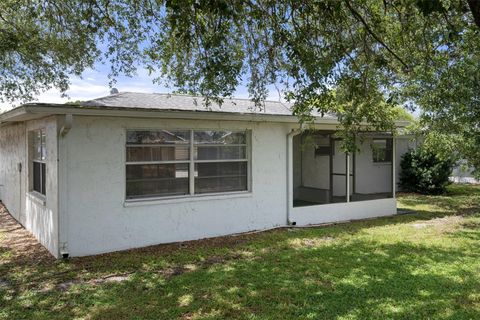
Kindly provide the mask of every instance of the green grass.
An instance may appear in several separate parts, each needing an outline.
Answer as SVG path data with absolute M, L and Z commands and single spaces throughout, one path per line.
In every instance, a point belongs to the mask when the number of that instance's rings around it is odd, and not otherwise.
M 66 261 L 18 264 L 6 248 L 0 256 L 0 277 L 8 281 L 9 286 L 0 287 L 0 319 L 58 319 L 77 318 L 102 319 L 398 319 L 480 319 L 480 187 L 451 186 L 447 195 L 439 196 L 400 195 L 399 207 L 418 211 L 413 214 L 307 229 L 286 229 L 252 235 L 176 245 L 162 246 Z M 103 282 L 98 279 L 120 274 L 128 276 L 127 280 L 120 282 Z

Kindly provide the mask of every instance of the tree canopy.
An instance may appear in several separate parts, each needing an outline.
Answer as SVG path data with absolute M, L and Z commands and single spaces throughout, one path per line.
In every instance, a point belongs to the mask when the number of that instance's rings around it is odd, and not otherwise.
M 0 97 L 1 101 L 28 100 L 41 91 L 54 87 L 64 92 L 68 89 L 68 75 L 78 75 L 99 60 L 111 66 L 112 82 L 119 74 L 132 75 L 139 66 L 158 76 L 157 81 L 166 82 L 184 92 L 194 93 L 207 97 L 206 103 L 230 97 L 240 84 L 245 84 L 252 100 L 260 107 L 268 94 L 267 86 L 275 85 L 284 89 L 286 98 L 295 103 L 294 113 L 303 121 L 309 121 L 311 109 L 339 115 L 347 148 L 352 150 L 355 133 L 364 129 L 360 124 L 367 120 L 372 130 L 392 130 L 396 105 L 422 109 L 422 125 L 428 130 L 454 133 L 464 140 L 458 151 L 479 169 L 480 161 L 480 0 L 295 0 L 101 0 L 93 1 L 71 0 L 3 0 L 0 4 Z

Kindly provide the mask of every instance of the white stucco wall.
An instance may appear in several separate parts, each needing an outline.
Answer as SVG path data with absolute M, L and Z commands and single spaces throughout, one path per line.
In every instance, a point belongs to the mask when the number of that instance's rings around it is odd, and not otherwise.
M 262 123 L 178 120 L 83 117 L 76 116 L 71 130 L 60 145 L 64 150 L 59 151 L 68 159 L 65 182 L 65 200 L 68 205 L 67 232 L 68 249 L 71 256 L 79 256 L 169 242 L 189 240 L 274 227 L 286 224 L 286 136 L 290 128 L 283 124 Z M 129 203 L 125 203 L 125 136 L 127 128 L 176 129 L 252 129 L 252 160 L 251 164 L 252 188 L 250 193 L 210 196 Z
M 58 224 L 57 159 L 57 117 L 49 117 L 38 120 L 32 120 L 20 124 L 6 125 L 0 129 L 0 184 L 3 184 L 0 195 L 9 212 L 47 248 L 54 256 L 58 256 Z M 30 171 L 28 140 L 28 131 L 46 128 L 46 197 L 41 197 L 31 192 Z M 18 171 L 18 163 L 21 163 L 22 171 Z
M 371 147 L 372 139 L 370 138 L 364 140 L 359 147 L 360 151 L 355 154 L 356 162 L 355 175 L 356 173 L 355 182 L 355 192 L 361 194 L 384 193 L 392 191 L 392 162 L 384 163 L 377 163 L 373 162 L 372 148 Z
M 156 119 L 136 119 L 75 116 L 71 131 L 59 141 L 60 168 L 60 203 L 63 213 L 60 238 L 68 244 L 68 251 L 71 256 L 81 256 L 156 244 L 197 239 L 268 228 L 285 225 L 287 212 L 287 135 L 295 126 L 277 123 L 259 123 L 228 121 L 205 121 Z M 125 200 L 125 137 L 127 129 L 248 129 L 252 132 L 251 192 L 234 194 L 209 195 L 171 199 L 129 202 Z M 293 209 L 293 220 L 300 224 L 320 223 L 395 214 L 395 199 L 383 199 L 335 206 L 338 204 Z M 296 179 L 292 184 L 299 184 Z
M 25 211 L 25 227 L 34 234 L 34 235 L 54 256 L 58 256 L 58 168 L 58 154 L 57 139 L 58 133 L 57 118 L 53 116 L 45 119 L 27 121 L 26 126 L 27 136 L 29 131 L 45 128 L 46 133 L 46 195 L 43 200 L 30 191 L 32 188 L 27 188 L 26 204 Z M 31 168 L 27 164 L 26 168 L 28 177 L 33 173 L 29 172 Z M 27 185 L 30 185 L 29 181 L 27 176 Z
M 65 137 L 58 136 L 64 120 L 61 116 L 28 121 L 23 124 L 8 125 L 0 129 L 0 192 L 0 196 L 14 217 L 30 230 L 49 251 L 57 257 L 62 250 L 68 251 L 71 256 L 81 256 L 156 244 L 197 239 L 286 225 L 287 211 L 287 134 L 299 125 L 261 122 L 154 119 L 75 116 L 72 129 Z M 163 200 L 131 202 L 125 201 L 125 142 L 127 129 L 248 129 L 252 133 L 251 192 L 233 194 L 209 195 Z M 395 199 L 382 199 L 369 201 L 297 208 L 290 208 L 291 220 L 300 225 L 356 219 L 395 213 Z M 47 195 L 45 199 L 41 199 L 29 192 L 28 131 L 45 127 L 47 135 Z M 320 157 L 310 173 L 303 177 L 291 179 L 295 187 L 305 181 L 315 187 L 321 187 L 313 179 L 327 163 Z M 334 160 L 334 166 L 344 167 L 345 162 L 343 154 L 338 153 L 338 159 Z M 369 179 L 371 185 L 378 185 L 381 178 L 379 174 L 375 180 Z M 404 147 L 404 142 L 397 144 L 398 158 Z M 298 166 L 303 161 L 315 160 L 312 149 L 312 158 L 293 162 Z M 22 163 L 22 172 L 18 172 L 18 163 Z M 333 129 L 327 126 L 318 129 Z
M 329 156 L 315 156 L 315 148 L 314 144 L 310 143 L 306 143 L 303 147 L 302 162 L 302 169 L 303 186 L 309 187 L 328 190 L 330 182 L 330 173 L 329 169 L 330 163 Z
M 8 125 L 0 128 L 0 199 L 6 206 L 11 214 L 15 219 L 23 224 L 25 221 L 25 216 L 24 212 L 25 204 L 26 163 L 25 158 L 26 148 L 25 127 L 24 123 L 18 123 L 16 124 Z M 19 171 L 19 163 L 22 167 L 22 172 Z

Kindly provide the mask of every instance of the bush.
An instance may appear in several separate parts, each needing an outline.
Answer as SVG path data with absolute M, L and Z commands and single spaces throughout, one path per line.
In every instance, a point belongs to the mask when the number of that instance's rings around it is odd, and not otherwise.
M 425 194 L 440 194 L 445 192 L 447 187 L 450 183 L 449 178 L 454 164 L 453 160 L 442 159 L 433 152 L 420 147 L 420 148 L 410 151 L 403 155 L 401 162 L 400 183 L 401 188 L 406 191 L 415 192 Z

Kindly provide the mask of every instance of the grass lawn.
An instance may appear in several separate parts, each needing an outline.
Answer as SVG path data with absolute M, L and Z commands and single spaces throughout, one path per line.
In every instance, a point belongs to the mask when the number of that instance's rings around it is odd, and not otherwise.
M 418 211 L 413 214 L 307 229 L 285 229 L 256 234 L 171 245 L 166 245 L 99 256 L 59 261 L 46 258 L 25 257 L 29 252 L 15 253 L 0 240 L 0 319 L 68 319 L 73 318 L 106 319 L 397 319 L 480 319 L 480 187 L 451 186 L 446 196 L 423 196 L 408 194 L 399 196 L 399 207 Z

